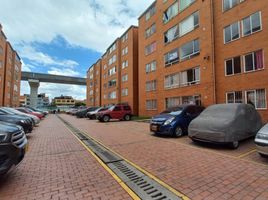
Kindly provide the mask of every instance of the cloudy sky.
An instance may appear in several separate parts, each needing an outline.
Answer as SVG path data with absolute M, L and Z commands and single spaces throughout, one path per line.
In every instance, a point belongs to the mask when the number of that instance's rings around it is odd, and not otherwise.
M 137 18 L 154 0 L 0 0 L 0 22 L 7 37 L 22 59 L 23 66 L 22 71 L 28 71 L 70 76 L 85 77 L 88 67 L 95 63 L 98 58 L 104 53 L 107 47 L 131 25 L 138 25 Z M 77 86 L 41 83 L 39 90 L 40 93 L 46 92 L 50 97 L 61 95 L 71 95 L 76 99 L 86 99 L 86 87 Z M 27 82 L 22 82 L 21 90 L 21 94 L 29 93 L 29 87 Z

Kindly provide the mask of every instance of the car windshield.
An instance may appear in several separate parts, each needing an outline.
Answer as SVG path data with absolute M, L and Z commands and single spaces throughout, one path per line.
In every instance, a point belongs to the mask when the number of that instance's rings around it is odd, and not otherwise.
M 115 108 L 115 107 L 116 106 L 112 106 L 107 109 L 111 111 Z
M 171 107 L 173 108 L 169 108 L 161 113 L 159 114 L 166 114 L 177 115 L 181 114 L 181 113 L 183 109 L 182 107 Z
M 1 110 L 0 108 L 1 111 L 7 114 L 15 114 L 3 108 Z
M 96 111 L 98 112 L 108 110 L 108 108 L 100 108 Z

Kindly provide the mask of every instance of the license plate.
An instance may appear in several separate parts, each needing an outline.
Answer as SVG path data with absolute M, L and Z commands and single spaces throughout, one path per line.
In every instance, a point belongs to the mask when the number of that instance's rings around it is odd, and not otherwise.
M 152 131 L 157 131 L 157 126 L 156 125 L 152 125 L 151 128 Z

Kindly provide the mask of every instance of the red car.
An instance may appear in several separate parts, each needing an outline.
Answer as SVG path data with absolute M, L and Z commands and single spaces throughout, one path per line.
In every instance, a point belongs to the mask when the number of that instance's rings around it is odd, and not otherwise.
M 96 117 L 99 121 L 104 122 L 109 122 L 111 118 L 112 119 L 124 120 L 128 121 L 131 120 L 132 114 L 132 110 L 130 106 L 129 105 L 121 104 L 117 104 L 119 105 L 112 106 L 108 109 L 104 111 L 98 112 Z
M 30 108 L 21 107 L 17 107 L 19 108 L 14 108 L 17 110 L 21 112 L 33 115 L 39 118 L 40 120 L 44 118 L 44 114 L 37 112 L 35 112 L 29 109 Z

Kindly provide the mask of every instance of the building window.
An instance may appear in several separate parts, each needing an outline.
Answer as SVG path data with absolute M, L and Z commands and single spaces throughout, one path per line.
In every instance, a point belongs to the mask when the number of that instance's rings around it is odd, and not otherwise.
M 237 91 L 233 92 L 230 92 L 226 93 L 226 103 L 241 103 L 243 102 L 243 98 L 242 91 Z
M 152 25 L 152 26 L 147 29 L 146 28 L 145 34 L 145 38 L 147 38 L 154 34 L 156 31 L 156 27 L 155 23 L 153 24 Z
M 179 61 L 179 49 L 177 48 L 175 49 L 174 49 L 166 54 L 165 55 L 164 57 L 165 61 L 165 66 L 172 64 L 173 64 Z
M 229 42 L 233 41 L 240 38 L 240 31 L 239 22 L 236 22 L 224 28 L 224 42 L 225 44 Z
M 233 58 L 232 58 L 225 61 L 225 74 L 228 75 L 238 74 L 241 73 L 241 61 L 240 56 L 238 56 Z
M 258 50 L 258 51 L 250 53 L 244 56 L 244 64 L 245 72 L 256 71 L 256 70 L 260 70 L 264 68 L 263 52 L 262 50 Z
M 180 49 L 180 60 L 184 60 L 192 58 L 194 56 L 199 54 L 200 52 L 199 41 L 197 38 L 196 40 L 189 42 L 183 45 Z
M 265 109 L 266 107 L 266 93 L 265 89 L 259 89 L 255 90 L 252 90 L 246 91 L 246 103 L 254 105 L 256 109 Z
M 261 20 L 261 12 L 257 12 L 250 16 L 244 19 L 243 19 L 242 23 L 243 27 L 243 36 L 246 36 L 254 33 L 261 30 L 262 29 Z
M 123 90 L 122 88 L 122 96 L 128 96 L 128 88 L 124 88 Z
M 109 69 L 108 73 L 108 77 L 109 76 L 116 74 L 116 67 L 112 67 L 114 68 Z
M 94 75 L 92 74 L 90 74 L 89 78 L 91 81 L 94 77 Z
M 149 8 L 145 15 L 145 18 L 147 22 L 156 12 L 156 9 L 154 4 L 153 6 Z
M 126 68 L 127 66 L 128 68 L 128 60 L 127 60 L 123 62 L 122 65 L 122 69 Z
M 115 79 L 108 81 L 108 88 L 115 87 L 116 85 L 116 79 Z
M 176 2 L 167 9 L 163 14 L 163 22 L 166 23 L 168 22 L 178 14 L 179 10 L 179 4 L 177 0 Z
M 123 42 L 127 41 L 128 37 L 128 33 L 126 33 L 122 38 L 122 42 Z
M 223 0 L 223 10 L 226 11 L 232 8 L 238 4 L 239 2 L 239 0 Z
M 4 54 L 3 53 L 3 49 L 0 45 L 0 55 Z
M 103 68 L 104 68 L 104 71 L 107 67 L 106 63 Z
M 179 87 L 180 83 L 180 73 L 175 73 L 177 74 L 173 74 L 166 76 L 165 77 L 165 81 L 164 79 L 165 87 L 166 89 Z
M 166 98 L 165 100 L 166 108 L 171 108 L 172 107 L 179 106 L 181 103 L 181 98 L 179 97 L 169 97 L 171 98 Z
M 200 82 L 200 67 L 195 67 L 197 68 L 190 69 L 186 71 L 183 71 L 181 74 L 181 83 L 183 86 L 196 84 Z
M 108 99 L 116 99 L 116 91 L 112 91 L 114 92 L 110 92 L 108 95 Z
M 126 74 L 122 76 L 122 82 L 124 82 L 128 81 L 128 74 Z
M 126 55 L 128 52 L 128 47 L 125 47 L 122 51 L 122 55 Z
M 177 38 L 179 37 L 179 25 L 177 25 L 173 27 L 166 32 L 164 34 L 164 43 L 166 44 L 171 42 Z
M 92 88 L 94 83 L 92 82 L 90 82 L 90 88 Z
M 3 62 L 1 60 L 0 62 L 0 68 L 4 67 L 3 66 Z
M 110 65 L 116 62 L 116 55 L 113 55 L 109 60 L 109 65 Z
M 157 100 L 153 99 L 154 100 L 146 100 L 146 110 L 156 110 L 157 108 Z
M 187 8 L 188 7 L 193 3 L 196 1 L 194 0 L 180 0 L 180 4 L 179 9 L 180 12 Z
M 180 29 L 180 34 L 179 32 L 180 37 L 190 32 L 199 26 L 199 12 L 196 12 L 194 13 L 190 16 L 185 19 L 181 22 L 180 23 L 179 25 Z
M 108 51 L 110 55 L 116 48 L 116 43 L 114 43 L 110 48 Z
M 89 95 L 93 95 L 93 90 L 90 90 Z
M 156 82 L 157 84 L 156 80 L 152 80 L 154 81 L 147 81 L 146 84 L 146 91 L 148 92 L 157 90 L 156 89 Z
M 146 72 L 147 74 L 151 72 L 156 71 L 156 61 L 152 61 L 151 63 L 146 64 Z
M 145 55 L 148 55 L 154 52 L 155 50 L 156 52 L 156 42 L 154 42 L 151 44 L 146 46 L 145 49 Z

